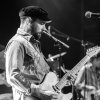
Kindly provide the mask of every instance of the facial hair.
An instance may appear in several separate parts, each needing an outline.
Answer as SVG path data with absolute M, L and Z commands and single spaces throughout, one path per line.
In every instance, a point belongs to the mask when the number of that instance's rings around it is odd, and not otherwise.
M 42 32 L 36 32 L 36 30 L 33 26 L 32 31 L 33 34 L 32 35 L 34 36 L 36 40 L 39 40 L 41 37 Z
M 36 40 L 39 40 L 41 37 L 42 33 L 41 32 L 37 32 L 32 35 L 34 36 Z

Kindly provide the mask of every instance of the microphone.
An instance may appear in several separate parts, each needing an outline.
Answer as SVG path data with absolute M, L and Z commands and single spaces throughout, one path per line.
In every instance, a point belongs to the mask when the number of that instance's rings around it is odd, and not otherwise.
M 68 52 L 62 52 L 62 53 L 52 56 L 47 59 L 47 61 L 52 60 L 52 61 L 57 58 L 61 56 L 63 56 Z
M 43 33 L 50 37 L 52 37 L 51 32 L 50 33 L 51 26 L 49 26 L 48 29 L 42 30 Z
M 48 29 L 47 30 L 43 30 L 41 31 L 49 36 L 54 35 L 61 37 L 68 38 L 70 37 L 64 33 L 59 31 L 59 30 L 52 26 L 48 26 Z
M 60 43 L 64 46 L 68 48 L 69 48 L 69 46 L 60 40 L 56 38 L 51 34 L 50 29 L 51 27 L 49 25 L 48 30 L 42 30 L 42 32 L 51 38 L 55 41 Z
M 85 13 L 85 17 L 87 18 L 91 18 L 92 16 L 100 18 L 100 13 L 95 13 L 88 11 Z

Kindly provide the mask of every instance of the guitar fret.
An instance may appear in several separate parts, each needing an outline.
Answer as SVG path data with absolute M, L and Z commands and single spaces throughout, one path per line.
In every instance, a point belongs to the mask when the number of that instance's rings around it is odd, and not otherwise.
M 80 70 L 80 66 L 83 66 L 89 58 L 89 56 L 85 56 L 72 70 L 64 75 L 62 79 L 56 84 L 56 87 L 60 89 L 65 85 L 66 85 L 66 82 L 68 77 L 66 77 L 72 75 L 74 77 L 75 74 Z
M 68 76 L 71 76 L 72 79 L 72 76 L 74 80 L 76 77 L 76 75 L 81 68 L 83 65 L 84 67 L 84 65 L 91 57 L 95 55 L 99 52 L 100 52 L 100 47 L 96 46 L 96 47 L 91 48 L 91 50 L 87 52 L 87 55 L 74 67 L 71 71 L 66 73 L 62 78 L 55 86 L 59 89 L 60 89 L 65 85 L 67 84 L 65 83 L 69 81 L 68 79 Z M 73 81 L 72 80 L 72 82 L 73 82 Z M 71 82 L 69 82 L 69 83 L 70 83 Z
M 80 66 L 82 67 L 87 62 L 87 60 L 89 60 L 90 58 L 89 56 L 86 56 L 71 71 L 70 73 L 73 74 L 73 75 L 76 74 L 80 70 Z M 73 73 L 74 73 L 74 74 Z

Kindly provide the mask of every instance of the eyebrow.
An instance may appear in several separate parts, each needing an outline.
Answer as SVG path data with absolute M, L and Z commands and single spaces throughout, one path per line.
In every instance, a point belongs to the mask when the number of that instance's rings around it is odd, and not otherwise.
M 46 22 L 44 21 L 40 21 L 40 23 L 42 23 L 46 24 Z

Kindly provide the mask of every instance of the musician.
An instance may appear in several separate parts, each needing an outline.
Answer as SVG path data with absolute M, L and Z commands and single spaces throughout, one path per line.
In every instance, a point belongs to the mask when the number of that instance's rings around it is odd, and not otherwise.
M 0 68 L 1 73 L 0 71 L 0 99 L 3 100 L 13 100 L 12 91 L 11 87 L 7 82 L 5 78 L 5 71 L 1 69 Z
M 51 22 L 51 19 L 48 18 L 48 13 L 43 9 L 37 6 L 29 6 L 21 9 L 19 12 L 20 22 L 21 20 L 20 26 L 17 31 L 15 35 L 10 39 L 7 45 L 5 50 L 6 68 L 6 74 L 7 82 L 12 86 L 13 96 L 14 100 L 56 100 L 60 98 L 58 94 L 56 92 L 54 93 L 49 93 L 44 90 L 41 89 L 40 85 L 43 81 L 46 75 L 49 73 L 50 69 L 50 68 L 41 51 L 41 44 L 39 40 L 40 39 L 43 32 L 44 31 L 48 31 L 45 26 L 46 24 Z
M 75 85 L 78 90 L 81 90 L 80 95 L 81 93 L 81 96 L 87 100 L 90 100 L 88 99 L 93 100 L 100 100 L 100 51 L 98 54 L 92 57 L 91 57 L 90 61 L 86 64 L 84 65 L 86 66 L 83 66 L 79 73 L 75 82 Z

